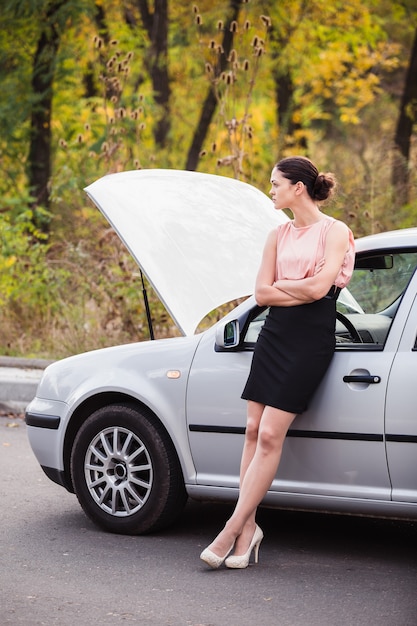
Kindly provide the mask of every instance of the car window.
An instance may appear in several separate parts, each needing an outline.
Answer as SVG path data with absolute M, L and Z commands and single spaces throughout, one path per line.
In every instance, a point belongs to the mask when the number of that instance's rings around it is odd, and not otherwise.
M 244 343 L 255 343 L 257 340 L 260 331 L 264 323 L 267 314 L 269 310 L 269 308 L 264 309 L 250 321 L 244 334 Z
M 417 251 L 394 252 L 390 252 L 358 256 L 353 274 L 348 288 L 343 290 L 337 302 L 338 319 L 336 325 L 336 346 L 346 347 L 346 344 L 355 344 L 355 348 L 372 349 L 382 349 L 388 335 L 391 324 L 394 318 L 402 295 L 417 266 Z M 244 330 L 244 336 L 243 340 L 246 345 L 255 343 L 269 309 L 257 311 Z
M 400 298 L 417 266 L 417 252 L 403 252 L 405 253 L 384 254 L 360 257 L 357 263 L 348 287 L 349 291 L 364 313 L 372 314 L 389 312 L 390 307 Z M 353 312 L 340 300 L 338 304 L 338 309 L 345 313 Z

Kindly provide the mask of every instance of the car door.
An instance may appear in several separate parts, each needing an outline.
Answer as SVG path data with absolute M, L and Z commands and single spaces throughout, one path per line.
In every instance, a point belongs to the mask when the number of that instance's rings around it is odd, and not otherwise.
M 387 380 L 396 349 L 387 345 L 384 351 L 373 351 L 366 343 L 358 347 L 352 343 L 351 347 L 337 348 L 332 363 L 308 411 L 296 418 L 285 442 L 281 464 L 270 491 L 280 493 L 314 494 L 352 497 L 388 499 L 390 495 L 390 483 L 388 474 L 384 440 L 384 410 Z M 187 407 L 190 443 L 197 474 L 197 483 L 214 486 L 237 487 L 239 483 L 239 469 L 246 417 L 246 404 L 240 397 L 248 372 L 252 355 L 250 351 L 228 352 L 215 352 L 212 340 L 207 337 L 200 345 L 195 358 L 188 386 Z M 345 376 L 377 377 L 379 382 L 344 382 Z
M 343 348 L 337 347 L 330 367 L 308 410 L 302 415 L 297 417 L 287 436 L 283 461 L 278 477 L 276 488 L 281 490 L 353 498 L 389 499 L 391 489 L 387 465 L 384 440 L 384 414 L 387 383 L 396 348 L 387 341 L 384 351 L 374 351 L 368 344 Z
M 411 283 L 403 304 L 408 306 L 409 314 L 404 321 L 404 328 L 398 350 L 393 363 L 388 385 L 386 407 L 386 445 L 389 471 L 392 483 L 392 499 L 397 502 L 412 503 L 417 503 L 417 354 L 417 299 L 415 295 L 417 291 L 417 274 Z
M 274 494 L 302 494 L 367 499 L 390 500 L 391 488 L 385 444 L 385 404 L 390 375 L 403 329 L 408 304 L 401 296 L 412 271 L 404 272 L 401 264 L 391 262 L 394 255 L 388 254 L 362 258 L 352 280 L 351 296 L 337 304 L 359 331 L 360 343 L 340 321 L 336 328 L 337 344 L 332 363 L 307 412 L 296 418 L 287 436 L 279 469 L 268 496 L 273 499 Z M 260 311 L 247 325 L 238 351 L 215 351 L 213 335 L 207 335 L 200 345 L 193 364 L 188 387 L 187 410 L 191 448 L 197 472 L 197 483 L 208 485 L 237 486 L 245 420 L 245 404 L 240 398 L 250 365 L 251 351 L 265 313 Z
M 249 371 L 253 350 L 253 343 L 249 349 L 242 346 L 237 350 L 215 350 L 215 332 L 209 332 L 202 338 L 194 358 L 188 381 L 186 405 L 190 447 L 196 469 L 198 484 L 238 488 L 240 459 L 243 445 L 246 419 L 246 402 L 239 398 Z

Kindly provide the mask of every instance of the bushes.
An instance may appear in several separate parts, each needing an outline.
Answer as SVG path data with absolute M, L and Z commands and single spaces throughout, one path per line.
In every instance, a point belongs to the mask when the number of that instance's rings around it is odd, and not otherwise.
M 0 341 L 3 348 L 3 354 L 15 355 L 21 352 L 22 329 L 29 325 L 37 337 L 38 327 L 42 327 L 51 314 L 51 307 L 56 306 L 52 292 L 56 287 L 56 278 L 52 273 L 47 261 L 49 247 L 45 237 L 39 233 L 34 225 L 35 217 L 31 209 L 12 206 L 6 213 L 0 213 L 0 234 L 2 243 L 0 258 Z
M 88 220 L 90 238 L 77 240 L 77 229 L 73 230 L 73 240 L 54 237 L 54 245 L 45 235 L 41 235 L 33 225 L 34 218 L 32 210 L 24 209 L 16 216 L 11 208 L 7 213 L 0 213 L 0 235 L 2 243 L 0 254 L 0 353 L 4 355 L 50 358 L 60 358 L 76 352 L 148 338 L 147 324 L 141 301 L 141 286 L 138 269 L 117 237 L 97 212 L 87 212 L 84 221 Z M 176 333 L 173 326 L 151 289 L 149 295 L 152 308 L 156 336 Z

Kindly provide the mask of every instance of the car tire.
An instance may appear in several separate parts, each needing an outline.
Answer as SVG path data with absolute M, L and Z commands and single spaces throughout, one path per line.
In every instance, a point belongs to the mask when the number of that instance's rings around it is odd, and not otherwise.
M 122 534 L 143 534 L 156 531 L 173 523 L 184 507 L 187 498 L 181 469 L 174 446 L 162 426 L 144 410 L 128 404 L 114 404 L 98 409 L 82 425 L 75 439 L 71 456 L 71 474 L 76 495 L 84 511 L 92 521 L 105 531 Z

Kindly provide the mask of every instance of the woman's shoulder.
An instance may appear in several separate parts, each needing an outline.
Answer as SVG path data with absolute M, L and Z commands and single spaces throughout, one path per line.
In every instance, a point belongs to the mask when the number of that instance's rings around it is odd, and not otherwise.
M 291 228 L 292 220 L 289 220 L 279 224 L 269 232 L 269 238 L 277 238 L 281 235 L 286 232 Z
M 347 225 L 346 223 L 341 220 L 339 220 L 330 216 L 326 216 L 324 220 L 326 222 L 325 226 L 327 229 L 331 229 L 333 233 L 338 233 L 348 235 L 349 237 L 353 236 L 351 229 Z

